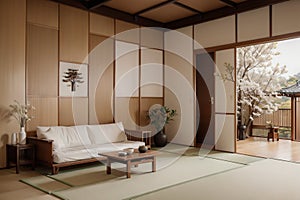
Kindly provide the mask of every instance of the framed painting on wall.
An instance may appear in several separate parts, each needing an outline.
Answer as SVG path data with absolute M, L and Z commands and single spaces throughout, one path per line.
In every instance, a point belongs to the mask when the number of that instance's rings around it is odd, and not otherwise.
M 65 62 L 60 62 L 59 77 L 59 96 L 64 97 L 87 97 L 88 93 L 88 65 L 86 64 L 81 64 Z

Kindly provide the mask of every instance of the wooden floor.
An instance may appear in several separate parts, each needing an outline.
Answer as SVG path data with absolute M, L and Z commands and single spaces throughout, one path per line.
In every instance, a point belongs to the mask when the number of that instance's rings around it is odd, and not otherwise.
M 12 168 L 8 169 L 0 169 L 0 200 L 56 200 L 58 199 L 54 197 L 36 189 L 23 183 L 19 181 L 20 179 L 37 176 L 41 175 L 36 171 L 33 171 L 29 169 L 25 169 L 21 168 L 20 174 L 16 174 L 15 172 L 15 168 Z
M 272 139 L 268 142 L 266 138 L 255 137 L 251 137 L 244 140 L 237 141 L 237 153 L 262 157 L 269 158 L 273 158 L 278 159 L 295 162 L 300 162 L 300 142 L 297 142 L 289 140 L 285 140 L 281 139 L 282 140 L 272 142 Z

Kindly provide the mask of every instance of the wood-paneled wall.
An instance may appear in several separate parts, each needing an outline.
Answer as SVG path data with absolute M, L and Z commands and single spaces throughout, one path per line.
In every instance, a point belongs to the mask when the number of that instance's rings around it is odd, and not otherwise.
M 26 52 L 27 58 L 26 68 L 27 72 L 27 88 L 26 92 L 27 102 L 37 108 L 32 114 L 36 116 L 27 127 L 27 131 L 33 131 L 39 125 L 64 125 L 87 124 L 109 123 L 115 120 L 125 122 L 128 117 L 132 118 L 136 127 L 140 122 L 140 110 L 150 107 L 149 101 L 141 101 L 139 87 L 141 77 L 139 66 L 142 61 L 140 47 L 156 48 L 152 50 L 148 50 L 149 54 L 143 53 L 143 62 L 148 63 L 152 59 L 155 63 L 157 59 L 153 52 L 159 52 L 159 62 L 162 67 L 163 32 L 158 29 L 144 28 L 142 32 L 139 26 L 61 4 L 46 0 L 27 0 L 27 48 Z M 61 61 L 75 63 L 86 63 L 88 67 L 88 95 L 84 97 L 60 97 L 59 85 L 61 81 L 60 68 L 59 64 Z M 118 79 L 129 73 L 132 68 L 136 68 L 134 87 L 135 91 L 132 97 L 122 89 L 118 90 Z M 159 100 L 154 102 L 162 102 L 163 95 L 161 86 L 156 93 L 156 86 L 145 89 L 144 93 L 154 93 L 145 95 L 150 98 L 159 96 Z M 117 45 L 134 46 L 135 52 L 122 52 L 121 48 L 115 49 Z M 121 92 L 121 99 L 114 99 L 117 90 Z M 128 108 L 129 115 L 124 116 L 124 108 Z M 160 81 L 162 85 L 162 69 L 160 75 Z M 119 87 L 128 86 L 121 83 Z M 132 82 L 131 76 L 127 81 Z M 119 51 L 123 56 L 118 56 Z M 116 33 L 117 37 L 111 37 Z
M 58 74 L 59 52 L 59 21 L 58 17 L 59 11 L 59 7 L 57 3 L 43 0 L 42 1 L 36 0 L 27 0 L 27 9 L 26 56 L 26 86 L 27 84 L 26 95 L 27 102 L 37 108 L 29 114 L 35 117 L 27 124 L 26 131 L 34 131 L 37 126 L 41 126 L 58 125 Z
M 88 12 L 79 9 L 64 5 L 60 5 L 60 25 L 59 29 L 60 37 L 59 49 L 60 55 L 60 60 L 64 61 L 82 63 L 86 63 L 86 61 L 88 54 Z
M 0 71 L 0 89 L 1 93 L 0 98 L 0 167 L 5 167 L 5 155 L 6 151 L 5 146 L 8 143 L 13 132 L 19 132 L 19 127 L 18 122 L 13 118 L 9 116 L 9 106 L 15 99 L 21 103 L 25 103 L 25 51 L 26 13 L 26 0 L 15 0 L 5 1 L 1 0 L 0 3 Z
M 89 58 L 89 66 L 90 70 L 89 83 L 89 121 L 91 124 L 104 123 L 108 123 L 113 121 L 113 98 L 114 90 L 113 92 L 114 84 L 114 79 L 112 78 L 114 75 L 114 40 L 105 36 L 90 34 L 90 41 L 89 49 L 90 47 Z

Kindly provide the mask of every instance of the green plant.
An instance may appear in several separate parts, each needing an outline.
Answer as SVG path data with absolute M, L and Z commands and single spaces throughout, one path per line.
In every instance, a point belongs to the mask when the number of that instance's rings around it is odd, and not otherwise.
M 147 115 L 149 117 L 150 121 L 150 122 L 155 128 L 157 132 L 161 131 L 164 127 L 166 123 L 167 125 L 170 121 L 174 120 L 175 115 L 176 117 L 177 111 L 174 109 L 170 109 L 170 108 L 166 106 L 162 106 L 158 104 L 154 104 L 156 105 L 151 106 Z
M 166 106 L 163 106 L 164 110 L 165 108 L 166 118 L 165 123 L 167 124 L 171 121 L 173 121 L 175 116 L 177 113 L 178 112 L 174 109 L 171 109 Z

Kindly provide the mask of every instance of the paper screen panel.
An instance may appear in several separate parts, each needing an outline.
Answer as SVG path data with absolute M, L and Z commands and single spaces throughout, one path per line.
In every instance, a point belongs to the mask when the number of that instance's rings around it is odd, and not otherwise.
M 198 43 L 204 47 L 210 47 L 228 44 L 236 42 L 235 41 L 235 19 L 234 15 L 232 16 L 226 17 L 211 21 L 199 24 L 194 26 L 194 35 L 195 39 Z
M 141 96 L 144 97 L 162 97 L 163 95 L 163 52 L 159 50 L 151 49 L 147 49 L 143 48 L 141 51 Z
M 300 25 L 299 21 L 300 15 L 299 9 L 300 11 L 300 1 L 296 0 L 292 0 L 283 3 L 277 4 L 272 6 L 273 11 L 272 14 L 272 35 L 274 36 L 284 34 L 292 33 L 300 31 Z
M 257 39 L 269 37 L 270 33 L 270 25 L 269 20 L 270 22 L 269 15 L 269 7 L 265 7 L 258 9 L 238 14 L 238 42 Z

